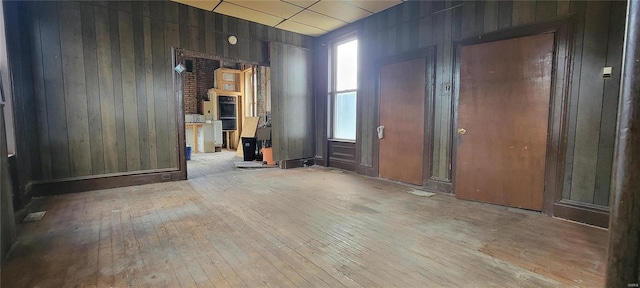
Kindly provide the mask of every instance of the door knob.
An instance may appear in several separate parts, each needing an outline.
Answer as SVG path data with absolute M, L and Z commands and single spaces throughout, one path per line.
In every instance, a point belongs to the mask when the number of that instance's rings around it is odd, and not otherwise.
M 465 135 L 467 131 L 465 130 L 467 129 L 462 128 L 458 128 L 457 131 L 457 133 L 461 135 Z

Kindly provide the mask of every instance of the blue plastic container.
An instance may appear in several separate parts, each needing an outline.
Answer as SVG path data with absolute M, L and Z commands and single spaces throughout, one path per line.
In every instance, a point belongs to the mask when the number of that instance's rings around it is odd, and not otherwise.
M 191 156 L 192 148 L 190 146 L 186 146 L 186 160 L 191 160 Z

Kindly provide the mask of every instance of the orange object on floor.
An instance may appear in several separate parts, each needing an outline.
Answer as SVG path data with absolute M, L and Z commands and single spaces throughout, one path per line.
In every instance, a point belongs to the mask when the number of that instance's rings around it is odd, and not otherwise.
M 275 161 L 273 159 L 273 154 L 272 147 L 267 147 L 269 148 L 262 148 L 263 160 L 267 162 L 267 165 L 275 165 Z

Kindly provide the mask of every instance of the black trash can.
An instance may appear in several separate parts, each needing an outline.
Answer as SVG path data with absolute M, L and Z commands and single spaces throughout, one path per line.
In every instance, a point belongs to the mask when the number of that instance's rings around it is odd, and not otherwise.
M 251 161 L 255 160 L 256 142 L 256 138 L 254 137 L 242 137 L 243 152 L 244 160 L 245 161 Z

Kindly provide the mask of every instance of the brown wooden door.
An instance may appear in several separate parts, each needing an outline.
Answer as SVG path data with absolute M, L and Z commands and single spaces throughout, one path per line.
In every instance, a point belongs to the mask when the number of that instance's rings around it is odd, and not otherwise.
M 542 211 L 543 199 L 545 166 L 554 34 L 545 34 L 461 47 L 460 58 L 460 93 L 458 111 L 457 155 L 455 181 L 455 194 L 459 198 Z
M 379 173 L 381 177 L 419 185 L 423 185 L 424 127 L 425 88 L 426 58 L 422 58 L 383 66 L 380 73 L 380 125 L 384 127 L 384 138 L 379 141 Z

